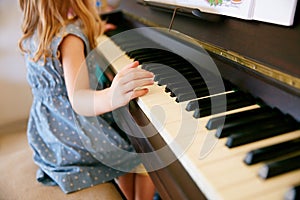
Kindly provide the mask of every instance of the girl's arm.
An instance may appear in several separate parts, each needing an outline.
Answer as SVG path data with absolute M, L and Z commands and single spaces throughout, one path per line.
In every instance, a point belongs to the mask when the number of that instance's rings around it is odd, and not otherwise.
M 148 88 L 136 90 L 136 88 L 151 85 L 154 83 L 152 73 L 136 67 L 140 64 L 135 62 L 125 67 L 117 74 L 113 80 L 111 87 L 103 90 L 96 91 L 90 89 L 87 66 L 85 62 L 84 47 L 83 41 L 78 37 L 74 35 L 69 35 L 65 37 L 60 46 L 61 56 L 61 60 L 64 71 L 64 75 L 69 99 L 74 110 L 79 114 L 87 116 L 96 116 L 116 109 L 129 103 L 130 100 L 144 95 L 148 92 Z

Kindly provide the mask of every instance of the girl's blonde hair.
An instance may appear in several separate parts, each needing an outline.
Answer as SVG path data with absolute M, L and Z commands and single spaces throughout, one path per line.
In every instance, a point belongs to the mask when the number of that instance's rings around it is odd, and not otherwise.
M 33 60 L 36 61 L 41 58 L 45 59 L 51 56 L 60 56 L 58 55 L 51 55 L 50 45 L 53 38 L 60 30 L 63 26 L 64 27 L 75 20 L 80 19 L 82 25 L 83 31 L 87 37 L 90 43 L 91 48 L 96 48 L 96 37 L 103 33 L 103 27 L 104 22 L 102 22 L 97 12 L 94 0 L 19 0 L 19 3 L 24 15 L 24 21 L 23 19 L 22 29 L 23 35 L 20 40 L 19 43 L 20 50 L 24 53 L 30 51 L 23 46 L 23 41 L 29 38 L 37 31 L 38 41 L 38 45 L 37 50 L 34 55 Z M 71 19 L 67 16 L 71 8 L 74 17 L 75 18 Z

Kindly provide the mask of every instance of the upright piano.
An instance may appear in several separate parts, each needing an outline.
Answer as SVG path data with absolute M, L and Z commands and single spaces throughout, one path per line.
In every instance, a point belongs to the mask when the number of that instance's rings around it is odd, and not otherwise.
M 125 65 L 135 60 L 139 60 L 141 67 L 155 73 L 155 84 L 149 88 L 148 94 L 133 101 L 128 106 L 115 111 L 118 119 L 118 125 L 130 135 L 130 139 L 143 161 L 162 199 L 299 199 L 300 171 L 300 132 L 299 128 L 300 116 L 300 11 L 299 3 L 296 10 L 294 25 L 290 27 L 255 21 L 248 21 L 230 17 L 209 15 L 204 13 L 200 16 L 193 15 L 191 10 L 178 8 L 175 16 L 171 8 L 145 4 L 143 1 L 127 0 L 121 3 L 120 10 L 101 16 L 106 20 L 117 25 L 118 29 L 107 33 L 101 40 L 99 52 L 110 66 L 109 71 L 116 73 Z

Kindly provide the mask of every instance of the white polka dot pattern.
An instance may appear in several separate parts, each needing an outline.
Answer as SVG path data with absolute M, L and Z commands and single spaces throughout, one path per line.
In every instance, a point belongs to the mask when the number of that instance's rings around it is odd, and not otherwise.
M 140 162 L 131 145 L 118 134 L 111 126 L 113 122 L 112 114 L 108 114 L 97 117 L 86 117 L 77 115 L 72 109 L 68 99 L 64 80 L 63 69 L 59 60 L 55 58 L 48 58 L 45 64 L 42 62 L 33 63 L 29 57 L 33 55 L 26 55 L 26 61 L 28 72 L 27 78 L 34 96 L 33 104 L 30 112 L 30 116 L 28 124 L 28 140 L 30 145 L 34 151 L 34 161 L 38 164 L 40 168 L 37 174 L 37 179 L 41 182 L 47 185 L 59 185 L 65 193 L 73 192 L 105 182 L 109 181 L 121 175 L 137 166 Z M 57 55 L 58 47 L 63 37 L 69 34 L 73 34 L 79 37 L 84 41 L 87 53 L 90 52 L 88 41 L 80 29 L 77 24 L 69 24 L 60 35 L 59 33 L 54 39 L 51 46 L 53 55 Z M 92 61 L 89 66 L 90 78 L 93 82 L 97 81 L 95 74 L 95 68 Z M 29 45 L 31 52 L 35 52 L 36 47 L 36 43 L 34 37 L 24 43 Z M 124 154 L 115 153 L 120 149 L 124 150 Z M 96 85 L 92 85 L 91 88 L 96 88 Z

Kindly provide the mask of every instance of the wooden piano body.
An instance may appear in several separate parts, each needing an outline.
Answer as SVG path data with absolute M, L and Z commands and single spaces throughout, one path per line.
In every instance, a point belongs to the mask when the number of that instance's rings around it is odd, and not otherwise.
M 218 139 L 211 137 L 212 133 L 204 128 L 211 116 L 200 119 L 193 119 L 193 113 L 184 113 L 183 104 L 179 106 L 173 106 L 173 99 L 165 92 L 163 87 L 155 85 L 146 96 L 130 103 L 129 108 L 123 108 L 115 112 L 123 119 L 117 122 L 125 130 L 133 135 L 130 139 L 141 156 L 152 178 L 162 199 L 283 199 L 291 187 L 300 184 L 300 169 L 265 180 L 258 177 L 258 171 L 263 166 L 263 162 L 249 166 L 242 162 L 246 154 L 251 150 L 300 137 L 300 129 L 292 132 L 234 148 L 226 148 L 226 138 Z M 292 116 L 296 121 L 300 122 L 300 74 L 299 66 L 300 60 L 300 11 L 298 4 L 294 25 L 289 27 L 253 21 L 247 21 L 229 17 L 224 17 L 219 21 L 209 21 L 193 17 L 187 13 L 175 15 L 173 29 L 187 36 L 188 40 L 192 38 L 191 45 L 197 43 L 206 49 L 216 64 L 223 78 L 238 86 L 240 90 L 248 92 L 254 97 L 260 99 L 269 106 L 278 108 L 282 113 Z M 173 13 L 141 4 L 134 0 L 126 0 L 121 3 L 120 7 L 121 11 L 103 17 L 121 27 L 134 28 L 149 26 L 160 27 L 168 27 Z M 112 63 L 115 72 L 123 65 L 131 61 L 125 54 Z M 206 154 L 201 154 L 206 142 L 213 141 L 213 145 Z M 181 140 L 185 138 L 190 141 L 180 151 Z M 117 52 L 112 48 L 106 53 L 108 57 Z M 155 116 L 156 112 L 165 116 Z M 196 120 L 196 127 L 192 128 L 193 124 Z M 247 109 L 253 109 L 250 105 Z M 164 122 L 159 122 L 160 118 Z M 189 133 L 191 129 L 193 134 Z

